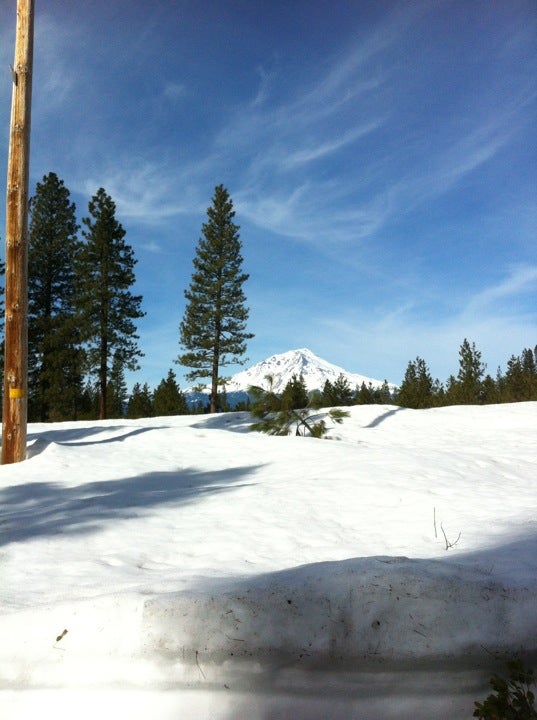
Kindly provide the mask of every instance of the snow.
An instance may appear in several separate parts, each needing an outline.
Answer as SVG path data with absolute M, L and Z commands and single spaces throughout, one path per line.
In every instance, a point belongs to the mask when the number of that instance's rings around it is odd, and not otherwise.
M 1 576 L 0 716 L 7 720 L 39 717 L 84 718 L 256 718 L 470 718 L 474 702 L 489 694 L 488 679 L 514 652 L 534 660 L 537 653 L 537 403 L 411 410 L 388 406 L 354 406 L 344 423 L 331 429 L 331 440 L 265 436 L 250 432 L 247 413 L 29 425 L 29 460 L 0 468 Z

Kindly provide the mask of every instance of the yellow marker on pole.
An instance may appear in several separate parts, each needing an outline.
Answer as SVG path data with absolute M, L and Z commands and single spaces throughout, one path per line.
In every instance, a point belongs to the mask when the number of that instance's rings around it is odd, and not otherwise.
M 17 388 L 11 387 L 9 389 L 9 395 L 10 399 L 21 399 L 25 398 L 26 394 L 25 390 L 21 388 Z

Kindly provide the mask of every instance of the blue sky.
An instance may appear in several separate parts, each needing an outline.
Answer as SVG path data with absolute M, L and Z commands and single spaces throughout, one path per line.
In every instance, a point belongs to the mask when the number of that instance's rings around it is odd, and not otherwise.
M 306 0 L 95 0 L 91 3 L 36 0 L 30 189 L 48 172 L 55 171 L 70 190 L 80 218 L 87 215 L 88 201 L 101 185 L 111 195 L 138 261 L 136 293 L 143 294 L 146 316 L 139 324 L 143 369 L 128 378 L 156 386 L 172 366 L 184 388 L 183 368 L 172 363 L 180 351 L 178 330 L 197 243 L 216 184 L 224 183 L 233 198 L 243 246 L 252 339 L 248 349 L 248 366 L 278 352 L 304 347 L 350 371 L 399 383 L 409 360 L 419 355 L 442 382 L 458 368 L 458 348 L 465 337 L 476 343 L 491 374 L 511 356 L 537 344 L 537 2 L 533 0 Z M 1 0 L 0 11 L 0 88 L 1 166 L 6 167 L 16 0 Z M 0 207 L 2 241 L 6 207 Z

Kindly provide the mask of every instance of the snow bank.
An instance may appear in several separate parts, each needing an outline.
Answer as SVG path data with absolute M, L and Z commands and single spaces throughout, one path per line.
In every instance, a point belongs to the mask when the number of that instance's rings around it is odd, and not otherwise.
M 246 581 L 233 587 L 160 596 L 145 603 L 143 618 L 144 649 L 173 661 L 221 663 L 232 658 L 254 658 L 258 662 L 290 663 L 329 669 L 336 663 L 359 669 L 379 661 L 421 664 L 425 662 L 455 659 L 462 664 L 470 659 L 515 652 L 526 654 L 537 652 L 537 579 L 526 587 L 507 587 L 496 581 L 492 573 L 459 564 L 399 558 L 378 557 L 310 565 Z

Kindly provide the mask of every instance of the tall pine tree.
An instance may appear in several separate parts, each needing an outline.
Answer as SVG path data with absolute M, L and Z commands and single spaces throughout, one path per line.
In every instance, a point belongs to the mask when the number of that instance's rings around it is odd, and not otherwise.
M 107 391 L 111 361 L 116 352 L 121 359 L 124 369 L 133 370 L 138 369 L 138 358 L 143 355 L 137 344 L 138 337 L 134 321 L 144 315 L 141 309 L 142 296 L 133 295 L 130 290 L 135 281 L 134 268 L 136 261 L 132 248 L 125 242 L 125 230 L 115 217 L 116 208 L 114 201 L 101 187 L 88 204 L 90 217 L 83 218 L 85 242 L 81 244 L 76 260 L 77 288 L 77 299 L 80 325 L 87 348 L 89 370 L 97 376 L 99 392 L 99 418 L 105 418 L 107 410 Z
M 459 369 L 457 378 L 450 377 L 448 381 L 448 385 L 445 397 L 448 404 L 478 404 L 483 402 L 483 379 L 486 369 L 486 365 L 481 362 L 481 352 L 476 349 L 475 343 L 470 344 L 466 337 L 460 347 L 459 354 Z
M 245 331 L 249 314 L 242 285 L 250 276 L 242 272 L 242 246 L 239 236 L 239 226 L 232 221 L 235 215 L 231 198 L 222 184 L 215 188 L 212 206 L 207 209 L 208 221 L 202 225 L 203 238 L 199 239 L 193 264 L 194 269 L 189 289 L 184 292 L 187 303 L 180 329 L 180 342 L 186 351 L 177 358 L 179 363 L 192 369 L 186 376 L 189 381 L 210 377 L 211 385 L 210 412 L 218 411 L 218 388 L 221 381 L 220 371 L 223 366 L 236 363 L 243 364 L 247 341 L 254 335 Z
M 30 214 L 28 264 L 29 285 L 28 296 L 29 419 L 42 421 L 73 419 L 77 418 L 77 404 L 82 393 L 83 369 L 83 355 L 74 308 L 74 259 L 78 242 L 75 204 L 71 202 L 69 191 L 55 173 L 51 172 L 36 185 L 36 191 L 29 204 Z

